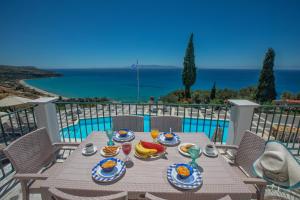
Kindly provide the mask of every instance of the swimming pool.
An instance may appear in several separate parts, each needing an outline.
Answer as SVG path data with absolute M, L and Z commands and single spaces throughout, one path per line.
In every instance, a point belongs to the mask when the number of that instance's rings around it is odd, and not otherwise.
M 92 118 L 80 119 L 74 126 L 70 125 L 60 130 L 60 132 L 62 139 L 70 139 L 83 140 L 93 131 L 103 131 L 111 128 L 112 118 L 110 117 L 100 117 L 98 118 Z M 221 127 L 224 131 L 223 138 L 223 142 L 226 142 L 228 133 L 228 128 L 229 122 L 224 120 L 199 119 L 189 118 L 185 118 L 183 121 L 183 132 L 189 134 L 189 132 L 203 132 L 212 139 L 213 134 L 217 126 Z M 150 129 L 150 116 L 144 116 L 144 131 L 149 133 Z

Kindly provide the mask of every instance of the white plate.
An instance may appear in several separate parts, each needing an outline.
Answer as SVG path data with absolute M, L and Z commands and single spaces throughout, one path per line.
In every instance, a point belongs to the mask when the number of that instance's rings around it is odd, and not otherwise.
M 181 154 L 185 156 L 190 157 L 190 154 L 185 152 L 181 150 L 181 147 L 189 144 L 197 145 L 193 143 L 183 143 L 178 146 L 178 150 Z M 201 147 L 200 150 L 199 157 L 201 155 L 202 151 Z
M 82 155 L 89 156 L 95 154 L 97 152 L 97 148 L 95 145 L 94 148 L 93 152 L 86 152 L 86 148 L 83 148 L 82 151 Z
M 119 146 L 115 154 L 108 155 L 103 151 L 104 147 L 103 146 L 100 150 L 100 154 L 105 157 L 113 157 L 119 154 L 120 150 L 120 148 Z

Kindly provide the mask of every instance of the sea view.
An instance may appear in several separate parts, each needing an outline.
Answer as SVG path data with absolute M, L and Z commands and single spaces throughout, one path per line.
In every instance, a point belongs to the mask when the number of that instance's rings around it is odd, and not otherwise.
M 107 97 L 115 100 L 119 100 L 127 102 L 133 102 L 137 100 L 137 83 L 136 70 L 128 68 L 121 68 L 115 69 L 58 69 L 52 70 L 64 75 L 60 77 L 55 77 L 26 80 L 26 83 L 38 88 L 66 97 Z M 239 89 L 244 87 L 255 86 L 258 81 L 260 70 L 250 69 L 198 69 L 196 82 L 192 89 L 210 90 L 215 80 L 217 88 Z M 159 97 L 177 89 L 183 89 L 181 77 L 182 72 L 182 68 L 165 69 L 161 68 L 157 69 L 144 69 L 140 67 L 140 100 L 144 101 L 148 101 L 150 96 Z M 283 91 L 299 92 L 300 88 L 300 70 L 275 70 L 275 79 L 278 98 Z

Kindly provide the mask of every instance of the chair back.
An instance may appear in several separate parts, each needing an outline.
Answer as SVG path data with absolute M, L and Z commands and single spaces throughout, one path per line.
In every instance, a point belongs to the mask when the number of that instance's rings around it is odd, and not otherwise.
M 144 117 L 142 116 L 115 116 L 112 118 L 113 126 L 113 130 L 115 131 L 126 128 L 132 130 L 132 131 L 143 132 L 144 130 Z
M 51 141 L 47 132 L 46 128 L 40 128 L 21 137 L 14 141 L 8 146 L 3 150 L 4 154 L 5 154 L 12 164 L 17 173 L 36 173 L 40 171 L 44 167 L 52 160 L 54 159 L 54 154 Z
M 49 190 L 48 190 L 50 198 L 48 199 L 57 200 L 127 200 L 128 198 L 127 192 L 122 192 L 105 196 L 83 196 L 86 195 L 91 195 L 83 190 L 81 191 L 76 191 L 77 194 L 76 195 L 68 193 L 66 193 L 63 191 L 59 189 L 55 188 L 49 188 Z M 77 195 L 79 196 L 76 196 Z
M 259 136 L 252 132 L 247 130 L 244 134 L 237 150 L 237 154 L 235 158 L 235 162 L 250 176 L 253 177 L 254 175 L 252 171 L 252 165 L 259 157 L 264 152 L 265 146 L 265 140 Z
M 182 118 L 174 116 L 155 116 L 151 117 L 151 129 L 159 129 L 157 130 L 164 132 L 168 132 L 172 127 L 172 131 L 179 132 L 183 131 L 182 130 Z
M 167 200 L 153 195 L 149 193 L 145 193 L 147 194 L 145 196 L 146 200 Z

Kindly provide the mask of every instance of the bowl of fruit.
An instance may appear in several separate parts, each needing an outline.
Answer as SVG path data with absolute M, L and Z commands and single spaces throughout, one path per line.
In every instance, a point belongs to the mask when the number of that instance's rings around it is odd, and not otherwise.
M 99 163 L 101 167 L 104 172 L 111 172 L 117 164 L 117 159 L 113 158 L 107 158 L 105 159 L 104 159 Z
M 175 166 L 178 175 L 181 179 L 185 179 L 189 177 L 193 174 L 193 169 L 190 165 L 186 164 L 177 164 L 176 167 Z
M 126 137 L 129 131 L 128 129 L 122 129 L 118 131 L 118 133 L 120 136 L 121 137 Z
M 165 139 L 168 140 L 172 140 L 174 138 L 175 134 L 170 132 L 165 132 L 164 135 Z

